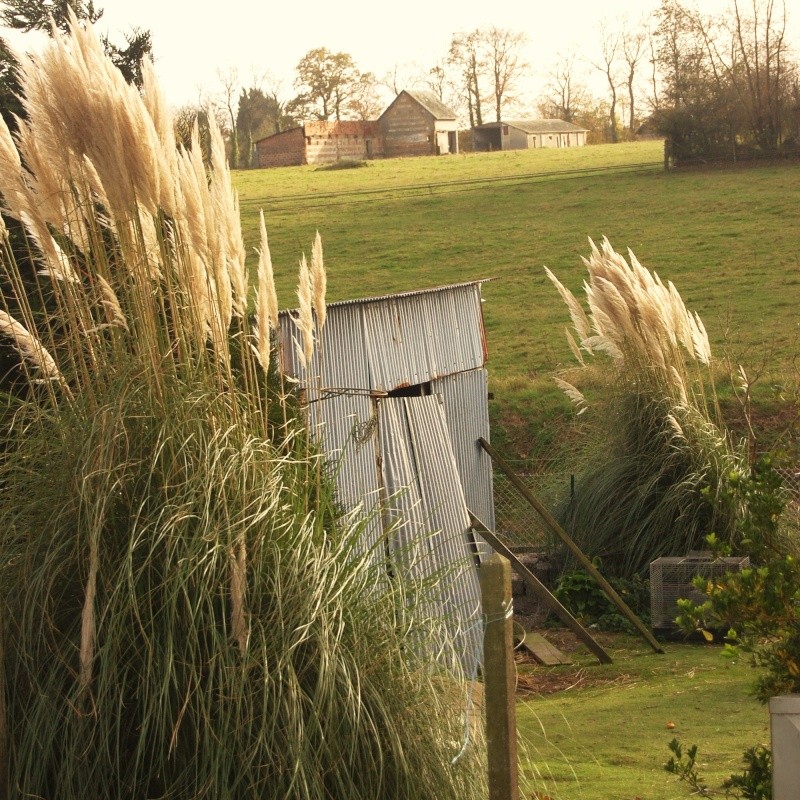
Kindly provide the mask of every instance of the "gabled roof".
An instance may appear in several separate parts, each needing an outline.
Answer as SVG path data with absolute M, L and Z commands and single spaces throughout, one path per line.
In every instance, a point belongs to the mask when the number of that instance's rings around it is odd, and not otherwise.
M 557 119 L 536 119 L 532 120 L 492 122 L 475 127 L 480 130 L 484 129 L 497 128 L 504 124 L 530 134 L 539 133 L 563 133 L 588 132 L 588 130 L 572 123 Z
M 422 106 L 437 119 L 456 119 L 456 113 L 438 98 L 436 94 L 430 91 L 414 90 L 405 90 L 408 95 Z
M 435 93 L 429 91 L 415 90 L 402 90 L 387 108 L 381 116 L 385 115 L 388 111 L 398 100 L 404 93 L 418 104 L 436 120 L 455 120 L 457 116 L 454 111 L 440 100 Z

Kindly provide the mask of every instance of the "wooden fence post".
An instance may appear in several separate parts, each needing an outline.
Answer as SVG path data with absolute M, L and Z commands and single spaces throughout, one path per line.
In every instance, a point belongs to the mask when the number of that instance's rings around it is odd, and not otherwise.
M 494 554 L 483 562 L 479 570 L 484 618 L 483 676 L 484 682 L 489 790 L 489 800 L 519 800 L 516 721 L 515 712 L 515 670 L 513 658 L 513 646 L 511 586 L 511 571 L 509 561 L 498 554 Z

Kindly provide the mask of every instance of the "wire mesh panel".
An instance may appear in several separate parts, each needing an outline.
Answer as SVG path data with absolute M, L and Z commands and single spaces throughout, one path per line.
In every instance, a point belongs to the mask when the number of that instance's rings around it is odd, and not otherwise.
M 496 529 L 498 535 L 509 547 L 524 547 L 543 553 L 552 553 L 557 547 L 557 537 L 546 527 L 541 518 L 529 502 L 501 469 L 495 466 L 493 474 L 493 483 Z M 543 461 L 543 470 L 532 472 L 515 472 L 516 476 L 537 499 L 553 514 L 559 498 L 569 494 L 569 475 L 562 475 L 562 470 L 549 470 Z M 554 480 L 561 481 L 554 489 Z
M 678 599 L 689 599 L 700 604 L 707 598 L 691 584 L 696 575 L 713 580 L 731 572 L 738 572 L 750 566 L 749 557 L 735 557 L 715 558 L 711 553 L 698 553 L 683 557 L 661 557 L 650 563 L 651 604 L 652 627 L 658 629 L 676 628 L 675 620 L 679 612 L 677 605 Z

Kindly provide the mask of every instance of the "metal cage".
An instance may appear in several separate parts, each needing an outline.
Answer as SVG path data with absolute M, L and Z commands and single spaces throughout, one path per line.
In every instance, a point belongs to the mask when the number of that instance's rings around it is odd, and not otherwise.
M 678 615 L 677 601 L 682 598 L 701 603 L 707 598 L 692 585 L 692 580 L 696 576 L 712 579 L 720 577 L 730 572 L 738 572 L 750 566 L 749 557 L 732 557 L 718 558 L 707 552 L 692 552 L 686 557 L 661 557 L 650 563 L 651 617 L 651 624 L 654 629 L 676 629 L 675 619 Z

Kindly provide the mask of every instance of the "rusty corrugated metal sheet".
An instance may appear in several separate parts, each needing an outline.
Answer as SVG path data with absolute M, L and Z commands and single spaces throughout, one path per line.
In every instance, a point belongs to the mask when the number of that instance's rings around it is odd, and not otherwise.
M 370 397 L 362 395 L 337 395 L 326 397 L 309 405 L 311 427 L 321 442 L 334 474 L 337 490 L 337 498 L 344 509 L 351 511 L 360 507 L 366 521 L 359 550 L 363 553 L 370 553 L 376 566 L 385 564 L 385 554 L 383 546 L 383 524 L 380 514 L 381 499 L 378 472 L 376 466 L 378 455 L 377 426 L 376 410 Z
M 322 334 L 321 346 L 315 347 L 309 370 L 304 369 L 297 350 L 302 347 L 302 339 L 289 313 L 281 314 L 279 320 L 279 337 L 282 367 L 286 373 L 298 380 L 310 398 L 316 397 L 318 385 L 339 394 L 341 390 L 370 390 L 370 372 L 363 334 L 363 313 L 359 305 L 340 306 L 334 313 L 329 313 Z
M 283 367 L 314 395 L 318 375 L 321 387 L 337 390 L 362 390 L 386 392 L 464 371 L 483 367 L 486 359 L 485 335 L 481 308 L 480 283 L 468 283 L 433 291 L 419 292 L 329 306 L 321 347 L 316 349 L 308 373 L 303 369 L 296 352 L 300 337 L 288 311 L 282 314 L 280 320 L 280 337 Z
M 455 458 L 451 447 L 442 399 L 438 396 L 406 398 L 387 398 L 379 401 L 384 483 L 394 493 L 390 503 L 400 522 L 393 550 L 400 569 L 409 571 L 409 577 L 415 580 L 436 580 L 434 619 L 445 620 L 453 643 L 465 669 L 470 669 L 475 654 L 481 652 L 480 591 L 469 529 L 469 522 Z
M 432 392 L 441 394 L 444 402 L 445 416 L 467 506 L 482 521 L 491 529 L 495 528 L 492 463 L 488 455 L 478 443 L 479 436 L 490 441 L 490 431 L 488 409 L 488 375 L 485 369 L 461 373 L 436 380 L 432 384 Z M 489 555 L 492 551 L 481 538 L 481 556 Z
M 441 292 L 391 299 L 379 304 L 364 305 L 364 326 L 367 355 L 369 361 L 372 389 L 388 391 L 401 387 L 424 383 L 439 377 L 482 367 L 485 361 L 484 332 L 480 301 L 480 287 L 476 283 Z

